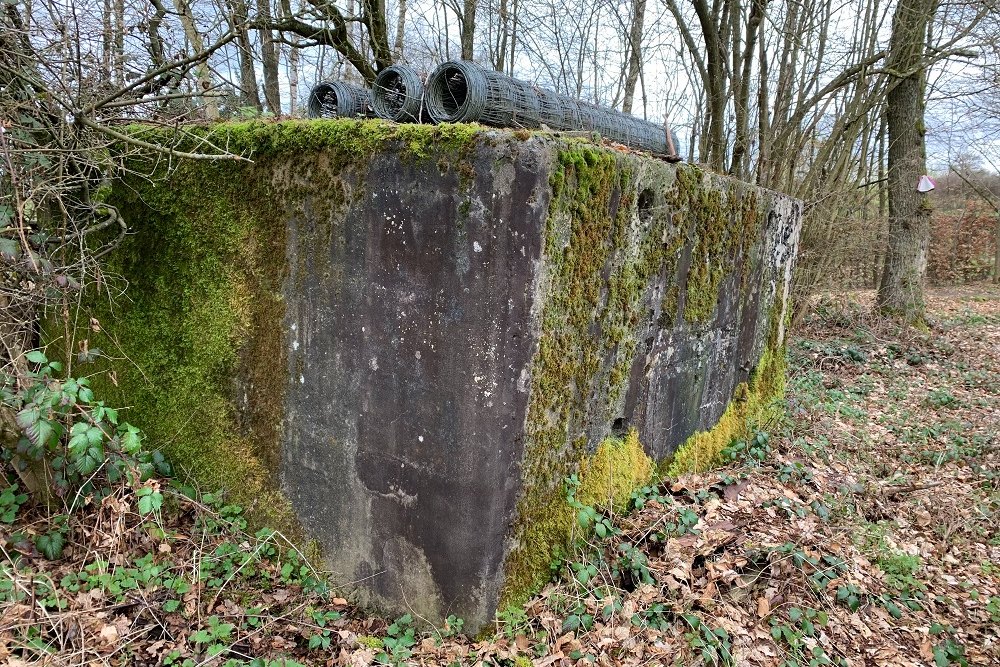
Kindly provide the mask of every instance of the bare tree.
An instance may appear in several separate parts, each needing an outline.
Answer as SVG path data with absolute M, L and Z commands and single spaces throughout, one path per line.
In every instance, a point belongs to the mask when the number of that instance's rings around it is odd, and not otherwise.
M 928 29 L 937 5 L 936 0 L 900 0 L 894 15 L 887 70 L 894 81 L 888 92 L 886 107 L 888 138 L 888 182 L 889 236 L 884 268 L 878 292 L 877 303 L 882 311 L 898 316 L 908 322 L 922 324 L 924 320 L 923 280 L 926 272 L 931 205 L 928 195 L 917 190 L 917 181 L 926 171 L 926 158 L 924 114 L 927 64 L 925 56 Z

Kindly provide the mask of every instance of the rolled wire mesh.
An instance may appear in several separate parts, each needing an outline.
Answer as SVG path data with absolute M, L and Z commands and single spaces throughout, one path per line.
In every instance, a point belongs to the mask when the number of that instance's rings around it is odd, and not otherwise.
M 479 122 L 497 127 L 516 128 L 540 128 L 540 100 L 532 85 L 487 69 L 468 61 L 448 61 L 438 66 L 427 80 L 426 103 L 429 114 L 436 122 Z
M 336 81 L 332 82 L 320 82 L 311 90 L 308 103 L 308 113 L 311 118 L 344 118 L 367 117 L 371 115 L 369 91 L 364 88 L 344 82 Z
M 647 150 L 661 155 L 676 156 L 677 150 L 676 138 L 672 136 L 673 146 L 669 145 L 666 127 L 614 110 L 575 100 L 496 72 L 469 61 L 447 61 L 436 68 L 428 79 L 425 91 L 425 102 L 428 113 L 437 122 L 479 122 L 497 127 L 535 129 L 544 125 L 550 129 L 564 131 L 580 130 L 597 132 L 607 138 L 626 145 Z
M 430 118 L 424 107 L 424 85 L 416 71 L 411 67 L 404 65 L 393 65 L 380 71 L 374 81 L 372 91 L 372 106 L 375 113 L 381 118 L 397 122 L 417 122 Z

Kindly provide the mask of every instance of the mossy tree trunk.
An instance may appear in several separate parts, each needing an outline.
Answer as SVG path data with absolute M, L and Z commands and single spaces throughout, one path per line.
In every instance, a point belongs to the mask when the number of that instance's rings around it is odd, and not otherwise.
M 935 11 L 937 0 L 901 0 L 897 6 L 893 22 L 888 69 L 896 79 L 891 82 L 887 98 L 886 117 L 888 136 L 888 181 L 889 233 L 887 252 L 876 303 L 882 312 L 916 324 L 924 323 L 923 279 L 926 272 L 931 207 L 928 195 L 917 191 L 918 178 L 926 172 L 926 158 L 924 114 L 926 79 L 925 48 L 928 25 Z

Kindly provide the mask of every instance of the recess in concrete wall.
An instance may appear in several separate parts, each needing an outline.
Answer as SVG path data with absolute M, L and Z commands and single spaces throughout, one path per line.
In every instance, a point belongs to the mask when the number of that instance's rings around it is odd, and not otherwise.
M 573 520 L 562 485 L 566 475 L 580 475 L 580 497 L 590 502 L 620 502 L 657 467 L 673 473 L 710 465 L 728 440 L 765 416 L 783 385 L 783 330 L 800 220 L 797 201 L 684 166 L 543 133 L 488 131 L 475 126 L 394 126 L 375 120 L 229 124 L 209 130 L 217 142 L 252 154 L 254 163 L 183 163 L 170 172 L 148 164 L 165 181 L 130 176 L 115 186 L 114 198 L 134 231 L 114 259 L 108 286 L 129 285 L 113 304 L 94 298 L 88 308 L 102 321 L 102 332 L 86 331 L 91 346 L 115 351 L 114 382 L 102 380 L 157 444 L 205 485 L 224 486 L 259 518 L 315 543 L 334 576 L 377 605 L 416 611 L 432 621 L 456 613 L 473 629 L 490 620 L 498 605 L 520 602 L 547 579 L 549 561 L 567 541 Z

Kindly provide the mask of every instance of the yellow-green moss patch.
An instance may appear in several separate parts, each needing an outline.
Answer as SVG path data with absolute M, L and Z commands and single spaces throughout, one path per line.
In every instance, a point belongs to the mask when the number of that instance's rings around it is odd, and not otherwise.
M 652 460 L 645 452 L 635 429 L 631 429 L 624 439 L 611 437 L 603 440 L 593 455 L 585 458 L 581 464 L 579 473 L 580 485 L 576 495 L 578 501 L 585 505 L 600 507 L 610 507 L 617 511 L 621 511 L 625 509 L 634 491 L 648 482 L 653 474 L 655 465 Z

